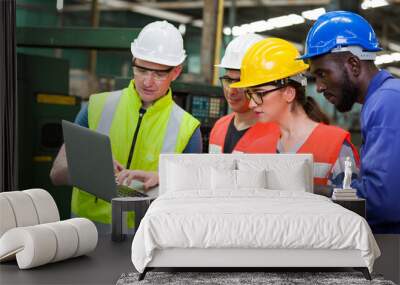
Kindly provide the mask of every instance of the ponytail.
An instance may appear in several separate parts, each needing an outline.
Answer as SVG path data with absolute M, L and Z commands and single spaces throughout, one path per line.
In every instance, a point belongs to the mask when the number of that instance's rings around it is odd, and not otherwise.
M 309 96 L 306 96 L 305 91 L 305 87 L 298 83 L 291 80 L 290 85 L 294 87 L 296 91 L 296 102 L 302 107 L 309 118 L 314 121 L 319 123 L 323 123 L 328 125 L 330 124 L 330 120 L 328 116 L 324 113 L 318 104 L 315 100 L 315 99 Z
M 309 96 L 305 96 L 305 103 L 303 106 L 303 108 L 310 119 L 316 122 L 320 122 L 328 125 L 330 124 L 330 120 L 328 116 L 324 113 L 318 104 L 315 100 L 315 99 Z

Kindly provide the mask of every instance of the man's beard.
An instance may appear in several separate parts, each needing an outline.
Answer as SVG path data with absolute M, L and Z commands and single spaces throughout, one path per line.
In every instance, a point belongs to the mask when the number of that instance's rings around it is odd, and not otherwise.
M 342 80 L 342 87 L 340 91 L 339 101 L 336 107 L 339 112 L 346 112 L 350 111 L 357 100 L 358 92 L 359 90 L 355 84 L 351 82 L 349 75 L 346 69 L 344 69 Z

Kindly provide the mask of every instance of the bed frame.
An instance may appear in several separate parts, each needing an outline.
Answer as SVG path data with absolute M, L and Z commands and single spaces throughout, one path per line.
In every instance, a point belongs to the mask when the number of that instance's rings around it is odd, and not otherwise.
M 147 272 L 156 268 L 210 268 L 211 271 L 218 268 L 230 268 L 236 271 L 244 271 L 256 268 L 256 269 L 287 268 L 337 268 L 350 267 L 362 272 L 367 281 L 372 279 L 359 250 L 340 250 L 318 249 L 276 249 L 220 248 L 216 249 L 212 248 L 205 249 L 183 248 L 170 248 L 168 249 L 159 249 L 155 250 L 153 258 L 142 273 L 139 276 L 139 280 L 143 280 Z M 168 184 L 167 165 L 167 161 L 187 160 L 193 163 L 198 164 L 209 163 L 213 161 L 222 159 L 227 160 L 232 160 L 240 158 L 245 158 L 266 159 L 269 161 L 273 161 L 277 158 L 277 154 L 254 154 L 250 155 L 238 154 L 221 155 L 209 154 L 187 154 L 183 155 L 171 154 L 161 154 L 159 167 L 160 181 L 159 193 L 161 194 L 168 190 L 164 187 Z M 313 158 L 311 154 L 280 154 L 279 159 L 294 161 L 305 161 L 305 166 L 309 172 L 307 180 L 307 191 L 313 193 L 313 177 L 312 173 L 313 165 Z
M 367 281 L 372 279 L 359 250 L 334 250 L 312 249 L 239 249 L 235 248 L 229 249 L 214 249 L 170 248 L 172 249 L 155 250 L 153 259 L 139 276 L 139 280 L 143 280 L 147 272 L 157 268 L 208 268 L 212 271 L 218 268 L 231 268 L 237 271 L 251 271 L 255 269 L 260 269 L 283 268 L 328 268 L 349 267 L 362 272 Z

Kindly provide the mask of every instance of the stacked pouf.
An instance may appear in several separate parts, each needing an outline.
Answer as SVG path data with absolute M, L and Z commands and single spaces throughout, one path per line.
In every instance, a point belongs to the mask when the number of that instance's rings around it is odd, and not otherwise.
M 90 220 L 83 218 L 76 218 L 63 221 L 59 221 L 59 213 L 54 200 L 48 192 L 42 189 L 32 189 L 23 191 L 4 192 L 0 193 L 0 262 L 16 259 L 20 269 L 26 269 L 82 255 L 94 250 L 97 244 L 98 238 L 98 233 L 96 227 Z

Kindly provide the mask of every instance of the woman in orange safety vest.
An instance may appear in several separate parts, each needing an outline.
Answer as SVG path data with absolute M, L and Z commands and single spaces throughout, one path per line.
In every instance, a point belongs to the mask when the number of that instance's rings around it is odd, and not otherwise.
M 220 79 L 226 101 L 232 111 L 232 113 L 222 117 L 215 123 L 211 131 L 209 139 L 209 153 L 246 153 L 248 148 L 251 147 L 256 151 L 261 153 L 269 151 L 279 136 L 280 132 L 279 127 L 273 123 L 261 123 L 249 107 L 249 101 L 244 94 L 244 90 L 237 88 L 230 88 L 230 84 L 240 81 L 240 69 L 242 60 L 244 55 L 249 48 L 264 37 L 256 34 L 244 34 L 233 39 L 228 45 L 220 64 L 215 65 L 224 70 L 224 74 Z M 260 138 L 264 138 L 265 143 L 252 146 L 252 143 Z
M 293 44 L 279 38 L 267 38 L 253 45 L 246 53 L 243 59 L 241 71 L 241 80 L 230 86 L 234 88 L 246 88 L 246 94 L 250 101 L 250 108 L 254 111 L 261 122 L 276 122 L 280 127 L 281 135 L 275 142 L 275 149 L 271 152 L 286 153 L 312 153 L 314 157 L 314 184 L 319 185 L 331 184 L 341 187 L 344 174 L 344 162 L 346 157 L 350 157 L 353 163 L 353 175 L 356 176 L 358 172 L 359 158 L 357 151 L 350 141 L 350 134 L 341 128 L 329 125 L 329 120 L 312 97 L 306 96 L 305 92 L 306 78 L 301 74 L 309 67 L 302 60 L 298 60 L 299 53 Z M 257 152 L 257 145 L 264 142 L 260 140 L 253 143 L 254 149 L 247 152 Z

